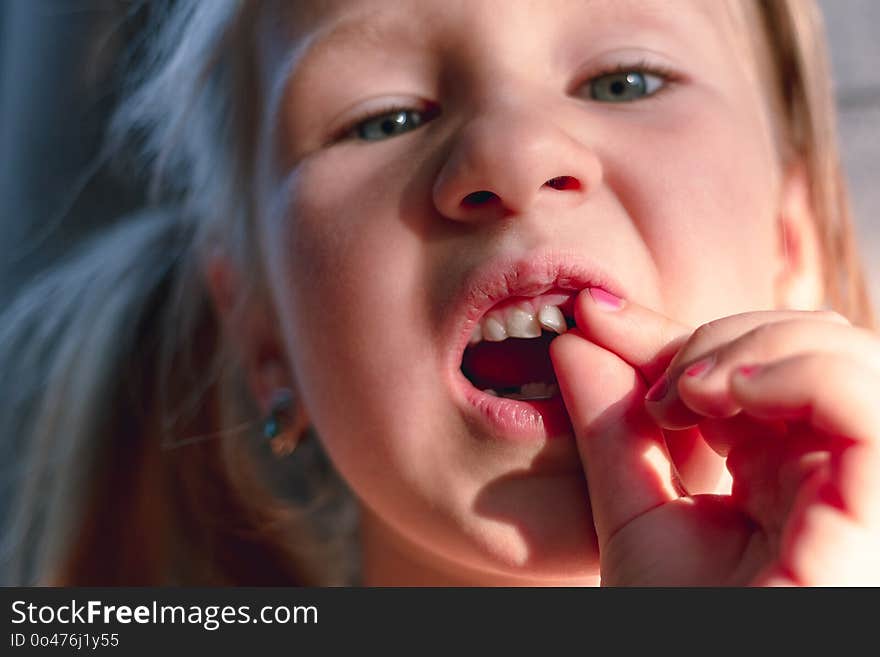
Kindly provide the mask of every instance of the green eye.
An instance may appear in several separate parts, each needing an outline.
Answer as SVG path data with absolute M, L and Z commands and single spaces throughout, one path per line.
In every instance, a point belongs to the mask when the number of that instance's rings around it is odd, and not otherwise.
M 423 122 L 424 118 L 421 112 L 409 109 L 392 109 L 360 121 L 354 128 L 354 134 L 360 139 L 367 141 L 377 141 L 396 136 L 420 126 Z
M 635 71 L 621 71 L 596 77 L 590 83 L 590 96 L 595 100 L 606 102 L 628 102 L 652 95 L 664 85 L 665 81 L 657 75 Z

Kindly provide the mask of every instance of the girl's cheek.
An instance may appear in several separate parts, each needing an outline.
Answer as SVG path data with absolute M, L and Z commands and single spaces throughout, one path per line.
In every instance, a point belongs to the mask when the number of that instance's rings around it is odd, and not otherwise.
M 692 129 L 666 145 L 676 156 L 668 157 L 659 175 L 645 175 L 640 189 L 646 191 L 634 203 L 641 211 L 644 238 L 649 245 L 664 285 L 664 297 L 669 311 L 682 321 L 696 323 L 722 315 L 758 308 L 771 308 L 773 303 L 772 272 L 777 265 L 775 169 L 748 121 L 730 119 L 722 130 L 719 117 L 701 114 L 696 116 Z

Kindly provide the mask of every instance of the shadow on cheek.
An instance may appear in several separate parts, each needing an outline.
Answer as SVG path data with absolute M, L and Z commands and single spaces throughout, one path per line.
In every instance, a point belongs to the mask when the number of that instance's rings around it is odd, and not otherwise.
M 529 470 L 518 470 L 494 479 L 483 487 L 474 502 L 473 510 L 479 516 L 500 522 L 515 529 L 520 540 L 523 556 L 520 565 L 526 567 L 552 561 L 583 562 L 588 564 L 598 560 L 598 546 L 594 529 L 588 491 L 583 475 L 577 472 L 547 476 L 533 473 Z M 538 455 L 532 466 L 540 470 L 542 457 Z

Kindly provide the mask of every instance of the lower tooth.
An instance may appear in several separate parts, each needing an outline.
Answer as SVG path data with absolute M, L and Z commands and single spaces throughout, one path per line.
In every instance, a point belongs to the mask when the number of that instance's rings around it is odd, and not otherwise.
M 505 393 L 503 396 L 510 399 L 519 400 L 540 400 L 549 399 L 555 397 L 559 392 L 557 384 L 537 383 L 531 383 L 522 385 L 518 392 Z

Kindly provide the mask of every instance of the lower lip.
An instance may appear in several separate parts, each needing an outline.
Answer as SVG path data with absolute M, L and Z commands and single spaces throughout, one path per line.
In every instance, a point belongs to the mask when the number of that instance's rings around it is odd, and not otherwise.
M 476 388 L 459 371 L 458 378 L 458 386 L 469 406 L 476 410 L 477 414 L 488 427 L 491 433 L 505 439 L 523 442 L 541 442 L 551 439 L 573 439 L 574 432 L 561 396 L 557 396 L 550 399 L 529 401 L 516 400 L 490 395 Z

